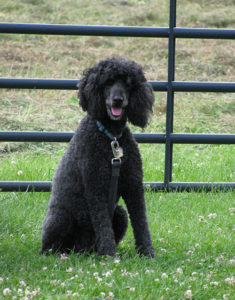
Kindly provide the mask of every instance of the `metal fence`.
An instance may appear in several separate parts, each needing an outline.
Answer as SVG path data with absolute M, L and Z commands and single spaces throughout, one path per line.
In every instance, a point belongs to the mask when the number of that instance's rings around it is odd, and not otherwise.
M 172 182 L 173 144 L 235 144 L 235 134 L 173 134 L 174 103 L 174 96 L 175 92 L 235 92 L 235 82 L 179 82 L 175 81 L 175 41 L 177 38 L 204 39 L 235 39 L 235 29 L 176 28 L 176 0 L 170 0 L 169 28 L 143 27 L 94 26 L 59 25 L 37 24 L 0 23 L 0 33 L 5 34 L 33 34 L 56 35 L 75 35 L 108 36 L 163 38 L 168 38 L 168 80 L 165 82 L 150 82 L 155 91 L 167 91 L 166 129 L 165 133 L 157 134 L 134 134 L 138 143 L 165 143 L 165 169 L 164 182 L 145 182 L 145 186 L 149 187 L 154 191 L 169 191 L 173 190 L 178 191 L 189 191 L 193 190 L 198 191 L 204 190 L 209 191 L 217 189 L 224 190 L 235 189 L 235 182 Z M 47 89 L 76 90 L 78 81 L 74 80 L 32 79 L 26 79 L 0 78 L 0 88 L 21 89 Z M 0 141 L 17 142 L 69 142 L 74 133 L 62 132 L 14 132 L 0 131 Z M 51 182 L 20 182 L 0 181 L 0 190 L 5 192 L 14 191 L 50 191 L 51 187 Z

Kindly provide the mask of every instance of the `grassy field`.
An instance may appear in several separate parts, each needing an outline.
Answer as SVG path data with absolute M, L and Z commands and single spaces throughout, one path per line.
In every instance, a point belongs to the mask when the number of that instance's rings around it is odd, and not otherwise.
M 39 255 L 41 228 L 47 209 L 50 193 L 0 193 L 0 299 L 151 299 L 234 299 L 235 233 L 234 215 L 235 211 L 234 192 L 192 193 L 152 193 L 146 190 L 146 203 L 156 256 L 155 260 L 136 256 L 132 231 L 130 224 L 126 237 L 119 247 L 114 259 L 94 255 L 44 256 Z M 15 35 L 0 35 L 0 77 L 79 79 L 83 70 L 103 58 L 114 55 L 121 55 L 141 63 L 149 80 L 167 80 L 167 39 L 118 38 L 104 37 L 79 37 Z M 169 0 L 140 1 L 132 0 L 95 1 L 45 0 L 0 1 L 0 22 L 145 26 L 168 27 Z M 27 90 L 0 90 L 0 130 L 74 131 L 84 114 L 79 107 L 75 98 L 77 91 Z M 177 40 L 176 50 L 176 81 L 235 81 L 234 48 L 235 42 L 228 40 L 183 40 Z M 174 130 L 178 133 L 234 133 L 235 123 L 235 100 L 233 94 L 209 93 L 177 93 L 175 99 L 175 111 Z M 173 181 L 235 181 L 235 148 L 229 145 L 174 145 Z M 33 143 L 1 143 L 0 148 L 0 180 L 50 180 L 67 144 Z M 178 4 L 177 27 L 234 28 L 235 18 L 234 0 L 193 1 L 181 0 Z M 164 171 L 164 145 L 139 145 L 143 160 L 145 181 L 163 181 Z M 155 93 L 156 101 L 153 117 L 145 132 L 165 132 L 166 93 Z M 141 130 L 132 126 L 134 133 Z

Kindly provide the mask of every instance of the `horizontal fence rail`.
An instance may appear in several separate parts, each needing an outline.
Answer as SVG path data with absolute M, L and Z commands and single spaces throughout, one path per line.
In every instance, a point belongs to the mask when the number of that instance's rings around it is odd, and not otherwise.
M 92 36 L 134 37 L 145 38 L 168 38 L 168 81 L 150 81 L 154 91 L 162 91 L 167 93 L 166 132 L 158 134 L 150 133 L 135 133 L 134 136 L 138 143 L 156 143 L 165 144 L 165 175 L 164 182 L 144 182 L 145 188 L 154 191 L 207 191 L 228 190 L 235 189 L 235 182 L 172 182 L 173 144 L 235 144 L 235 134 L 179 134 L 173 133 L 174 101 L 174 92 L 224 92 L 235 93 L 235 82 L 185 82 L 175 81 L 175 42 L 176 38 L 205 39 L 235 39 L 235 29 L 182 28 L 176 27 L 176 0 L 170 0 L 169 28 L 147 27 L 115 26 L 99 26 L 48 24 L 0 23 L 0 34 L 25 34 L 48 35 Z M 30 79 L 22 78 L 0 78 L 0 88 L 13 89 L 43 89 L 66 90 L 77 90 L 78 86 L 79 80 L 61 79 L 44 79 L 34 78 Z M 0 131 L 0 142 L 69 142 L 75 133 L 67 132 L 36 132 Z M 0 191 L 7 192 L 19 191 L 24 192 L 35 191 L 33 192 L 51 191 L 51 182 L 31 181 L 23 181 L 19 182 L 7 181 L 0 181 Z
M 69 35 L 104 36 L 134 37 L 162 38 L 169 38 L 169 28 L 145 27 L 123 26 L 100 26 L 80 25 L 40 24 L 10 23 L 0 23 L 0 33 L 15 34 L 25 34 L 60 35 Z M 235 29 L 216 29 L 194 28 L 174 28 L 173 33 L 175 38 L 185 38 L 214 39 L 235 39 Z
M 0 142 L 64 142 L 66 143 L 70 141 L 74 134 L 73 132 L 36 132 L 8 131 L 0 131 Z M 177 134 L 171 133 L 170 138 L 171 142 L 175 144 L 235 144 L 235 134 Z M 166 143 L 166 134 L 162 133 L 161 134 L 147 133 L 134 133 L 133 135 L 138 143 Z
M 235 188 L 235 183 L 219 182 L 210 183 L 196 182 L 170 182 L 168 187 L 166 187 L 163 182 L 144 182 L 144 186 L 146 190 L 150 190 L 154 192 L 161 191 L 175 191 L 179 192 L 188 191 L 186 192 L 195 191 L 203 191 L 208 192 L 221 190 L 228 191 Z M 4 182 L 0 182 L 0 191 L 5 192 L 50 192 L 52 188 L 52 183 L 48 181 L 23 181 L 19 182 L 13 181 L 6 181 Z
M 0 88 L 23 89 L 43 89 L 74 90 L 78 89 L 79 80 L 57 79 L 39 79 L 9 78 L 0 78 Z M 172 83 L 172 90 L 179 92 L 226 92 L 235 93 L 235 82 L 176 82 L 176 81 Z M 153 81 L 148 82 L 152 85 L 154 91 L 168 91 L 168 86 L 169 86 L 167 81 L 161 82 Z

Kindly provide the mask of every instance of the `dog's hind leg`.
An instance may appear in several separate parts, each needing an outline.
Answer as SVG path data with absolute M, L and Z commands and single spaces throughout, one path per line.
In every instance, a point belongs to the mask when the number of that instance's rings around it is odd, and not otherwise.
M 119 243 L 123 238 L 127 230 L 128 224 L 128 216 L 126 211 L 122 206 L 118 205 L 117 206 L 115 209 L 113 219 L 113 228 L 115 237 L 115 241 L 118 246 Z
M 44 221 L 43 226 L 42 241 L 42 245 L 39 253 L 47 253 L 51 250 L 54 254 L 57 251 L 66 252 L 70 250 L 74 247 L 74 239 L 72 231 L 73 224 L 70 216 L 64 210 L 58 209 L 51 211 L 50 209 Z

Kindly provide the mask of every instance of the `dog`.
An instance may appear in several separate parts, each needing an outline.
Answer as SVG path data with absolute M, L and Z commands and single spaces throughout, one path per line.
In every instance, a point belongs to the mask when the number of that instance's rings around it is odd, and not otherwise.
M 112 57 L 101 61 L 94 66 L 84 71 L 83 76 L 79 83 L 78 97 L 82 108 L 87 114 L 82 120 L 60 162 L 54 175 L 52 186 L 52 193 L 49 204 L 49 209 L 43 224 L 41 253 L 58 252 L 66 253 L 72 250 L 76 253 L 88 253 L 95 252 L 101 256 L 114 256 L 118 245 L 125 235 L 128 225 L 128 213 L 130 218 L 134 234 L 137 253 L 145 256 L 154 257 L 154 250 L 148 223 L 144 196 L 142 162 L 136 141 L 127 125 L 127 121 L 142 128 L 146 126 L 151 113 L 154 102 L 154 94 L 151 86 L 147 81 L 140 65 L 133 61 L 118 57 Z M 121 165 L 117 191 L 111 213 L 109 207 L 109 195 L 111 172 L 111 161 L 113 157 L 111 146 L 112 141 L 117 143 L 120 154 Z M 117 202 L 121 196 L 126 204 L 128 212 Z

